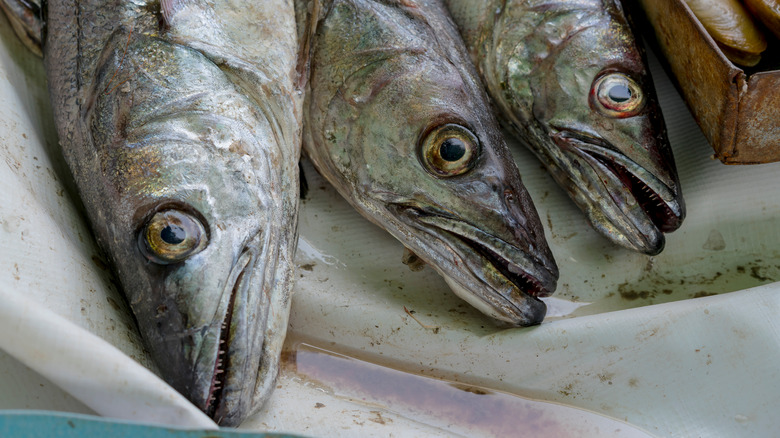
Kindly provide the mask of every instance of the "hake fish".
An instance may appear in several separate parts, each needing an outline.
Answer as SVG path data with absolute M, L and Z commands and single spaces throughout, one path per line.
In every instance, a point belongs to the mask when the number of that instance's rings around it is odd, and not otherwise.
M 165 380 L 222 425 L 237 425 L 269 395 L 277 373 L 289 312 L 294 253 L 297 241 L 298 169 L 302 99 L 295 87 L 297 36 L 293 5 L 283 0 L 217 2 L 176 0 L 140 1 L 51 0 L 45 8 L 46 30 L 42 47 L 59 138 L 98 242 L 111 260 L 144 339 Z
M 537 298 L 553 292 L 559 272 L 545 239 L 538 215 L 514 165 L 458 33 L 440 0 L 344 0 L 297 2 L 297 13 L 307 21 L 302 46 L 301 63 L 309 73 L 304 111 L 304 150 L 321 174 L 365 217 L 385 229 L 416 254 L 436 269 L 446 280 L 456 294 L 486 314 L 515 326 L 538 324 L 546 313 L 546 305 Z
M 445 0 L 499 113 L 512 131 L 544 164 L 553 177 L 585 214 L 595 229 L 617 244 L 650 255 L 661 252 L 665 243 L 664 233 L 677 230 L 686 215 L 677 172 L 650 76 L 641 49 L 637 44 L 618 0 Z

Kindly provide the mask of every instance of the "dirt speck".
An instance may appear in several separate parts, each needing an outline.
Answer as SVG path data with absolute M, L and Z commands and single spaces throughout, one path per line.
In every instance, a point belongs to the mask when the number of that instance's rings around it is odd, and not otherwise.
M 369 411 L 375 416 L 373 417 L 368 419 L 368 420 L 378 424 L 386 425 L 388 421 L 389 422 L 393 422 L 392 421 L 391 419 L 387 419 L 383 417 L 380 411 Z
M 116 311 L 120 311 L 122 309 L 121 308 L 117 302 L 113 299 L 110 297 L 106 297 L 106 300 L 111 307 Z
M 656 296 L 649 291 L 644 290 L 640 291 L 628 290 L 624 290 L 622 287 L 626 285 L 620 285 L 619 292 L 622 298 L 626 300 L 631 301 L 638 299 L 644 299 L 653 298 Z
M 765 282 L 771 282 L 776 281 L 772 278 L 761 274 L 761 267 L 759 266 L 752 266 L 750 276 L 760 281 Z
M 639 380 L 636 378 L 630 378 L 628 382 L 629 386 L 633 388 L 638 388 L 639 386 Z
M 619 347 L 616 345 L 609 345 L 611 346 L 603 347 L 602 348 L 605 353 L 613 353 L 617 351 Z
M 710 296 L 718 295 L 717 293 L 704 291 L 699 291 L 692 295 L 692 298 L 700 298 Z
M 109 269 L 107 264 L 99 257 L 96 255 L 92 255 L 91 259 L 95 265 L 96 266 L 100 269 L 104 271 L 106 271 Z
M 322 403 L 318 402 L 317 402 L 314 407 L 314 408 L 319 409 L 325 407 L 326 405 Z
M 423 260 L 409 249 L 405 248 L 404 253 L 402 257 L 402 263 L 408 266 L 411 271 L 415 272 L 419 272 L 425 268 L 426 264 Z
M 597 376 L 602 383 L 605 383 L 612 384 L 612 380 L 614 377 L 614 373 L 601 373 L 603 374 L 598 374 Z
M 574 394 L 574 383 L 568 383 L 562 388 L 557 392 L 563 396 L 575 398 L 577 397 Z
M 303 270 L 311 272 L 311 270 L 312 272 L 315 265 L 314 263 L 309 263 L 301 265 L 300 264 L 300 268 Z
M 458 389 L 472 394 L 479 395 L 488 395 L 492 393 L 482 388 L 469 385 L 458 383 L 452 383 L 451 386 Z
M 703 245 L 702 248 L 706 250 L 715 251 L 720 251 L 726 249 L 726 244 L 724 239 L 721 233 L 716 229 L 712 229 L 709 234 L 707 239 Z

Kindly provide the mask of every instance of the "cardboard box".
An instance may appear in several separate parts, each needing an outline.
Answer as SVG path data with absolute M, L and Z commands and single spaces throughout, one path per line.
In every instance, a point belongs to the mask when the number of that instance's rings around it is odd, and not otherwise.
M 721 161 L 728 164 L 753 164 L 780 161 L 780 73 L 776 63 L 773 69 L 766 70 L 773 60 L 777 60 L 777 40 L 767 35 L 770 47 L 764 54 L 762 62 L 755 68 L 746 71 L 728 60 L 683 0 L 640 0 L 639 22 L 643 21 L 654 29 L 657 45 L 693 115 Z

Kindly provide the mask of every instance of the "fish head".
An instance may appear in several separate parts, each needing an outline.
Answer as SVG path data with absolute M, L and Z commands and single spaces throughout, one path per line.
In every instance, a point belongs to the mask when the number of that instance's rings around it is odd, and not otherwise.
M 311 75 L 306 150 L 318 168 L 365 217 L 384 228 L 443 275 L 454 292 L 487 315 L 516 326 L 540 323 L 547 309 L 539 298 L 553 292 L 559 272 L 545 240 L 540 220 L 486 102 L 481 86 L 474 79 L 467 60 L 457 53 L 432 53 L 443 48 L 433 47 L 415 32 L 426 33 L 412 17 L 383 6 L 359 14 L 347 7 L 332 12 L 321 28 L 312 68 L 318 73 Z M 376 45 L 344 56 L 338 48 L 343 44 L 328 46 L 321 42 L 346 34 L 348 29 L 354 35 L 376 35 Z M 337 73 L 347 76 L 330 95 L 320 94 Z M 336 13 L 345 15 L 341 21 L 332 17 Z M 361 33 L 363 26 L 372 28 L 372 32 Z M 403 27 L 405 31 L 395 31 L 394 26 Z
M 658 254 L 664 247 L 664 233 L 674 231 L 681 225 L 685 212 L 679 181 L 664 123 L 642 49 L 636 42 L 619 3 L 611 0 L 598 0 L 540 6 L 536 12 L 543 18 L 531 34 L 515 35 L 514 43 L 505 42 L 506 62 L 502 103 L 512 127 L 546 165 L 553 176 L 587 215 L 596 228 L 616 243 L 649 254 Z
M 222 425 L 236 425 L 253 409 L 258 389 L 274 378 L 277 358 L 270 354 L 267 346 L 280 344 L 284 334 L 271 329 L 280 317 L 285 328 L 284 303 L 288 302 L 290 259 L 281 248 L 294 242 L 285 241 L 283 227 L 295 227 L 277 189 L 287 184 L 292 198 L 297 197 L 296 184 L 282 181 L 274 163 L 281 161 L 273 146 L 273 136 L 262 137 L 264 122 L 252 105 L 224 76 L 219 68 L 195 51 L 147 36 L 118 37 L 101 61 L 85 119 L 96 154 L 95 181 L 91 183 L 88 200 L 91 219 L 99 240 L 115 267 L 124 293 L 132 309 L 146 345 L 166 381 Z

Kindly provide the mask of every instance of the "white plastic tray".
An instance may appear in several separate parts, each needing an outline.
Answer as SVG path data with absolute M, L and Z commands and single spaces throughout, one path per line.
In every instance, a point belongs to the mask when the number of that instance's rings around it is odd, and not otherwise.
M 583 216 L 527 152 L 515 146 L 518 165 L 537 206 L 562 274 L 557 293 L 547 301 L 551 312 L 541 327 L 503 330 L 453 295 L 430 267 L 416 273 L 401 263 L 404 248 L 387 234 L 361 218 L 307 165 L 310 192 L 301 209 L 299 268 L 284 365 L 277 389 L 263 411 L 249 419 L 242 428 L 296 432 L 315 436 L 464 435 L 500 435 L 509 430 L 534 436 L 632 436 L 770 436 L 777 430 L 780 401 L 780 331 L 778 327 L 780 264 L 780 164 L 729 168 L 709 158 L 712 152 L 667 78 L 653 60 L 653 71 L 674 149 L 689 215 L 680 230 L 668 236 L 666 251 L 652 258 L 615 247 L 590 229 Z M 200 427 L 209 424 L 149 374 L 128 386 L 122 363 L 95 368 L 101 379 L 78 377 L 79 353 L 71 360 L 47 350 L 31 352 L 30 348 L 70 324 L 95 334 L 145 366 L 151 366 L 128 311 L 94 245 L 57 146 L 40 60 L 25 52 L 2 17 L 0 23 L 0 299 L 7 330 L 0 330 L 0 387 L 0 409 L 30 408 L 101 414 Z M 91 348 L 87 359 L 100 365 L 115 352 L 75 334 L 68 349 Z M 151 416 L 150 393 L 159 394 L 176 414 Z M 32 318 L 39 307 L 63 318 Z

